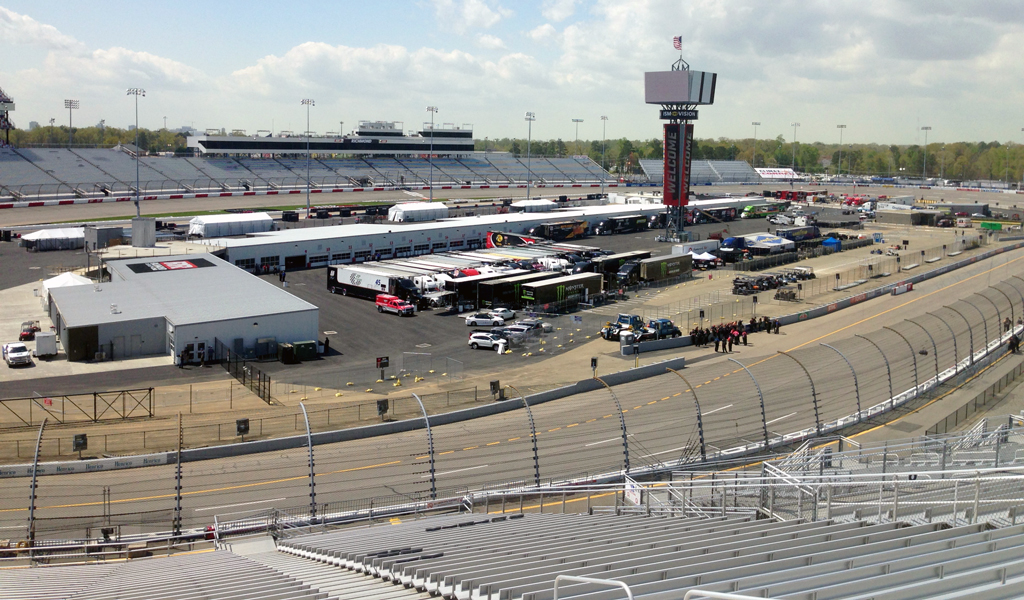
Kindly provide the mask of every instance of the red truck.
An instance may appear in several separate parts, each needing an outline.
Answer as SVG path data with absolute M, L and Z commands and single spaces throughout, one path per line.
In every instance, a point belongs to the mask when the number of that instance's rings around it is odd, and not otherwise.
M 401 316 L 410 316 L 414 314 L 415 308 L 412 304 L 396 296 L 388 294 L 378 294 L 376 297 L 376 304 L 378 312 L 391 312 Z

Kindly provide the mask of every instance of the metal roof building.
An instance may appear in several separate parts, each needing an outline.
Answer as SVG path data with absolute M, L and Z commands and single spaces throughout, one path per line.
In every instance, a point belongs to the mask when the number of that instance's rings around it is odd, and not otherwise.
M 245 269 L 266 267 L 271 270 L 281 266 L 291 269 L 325 266 L 331 264 L 361 262 L 375 258 L 383 259 L 409 257 L 451 250 L 464 250 L 484 247 L 488 230 L 522 234 L 543 223 L 576 219 L 588 221 L 592 226 L 609 217 L 638 214 L 653 215 L 665 209 L 661 204 L 612 204 L 542 213 L 517 213 L 464 217 L 417 223 L 359 224 L 292 229 L 254 234 L 245 238 L 219 238 L 205 240 L 201 243 L 221 247 L 226 260 Z
M 240 356 L 256 353 L 258 339 L 269 349 L 279 343 L 317 339 L 319 308 L 210 254 L 192 254 L 157 258 L 139 258 L 106 262 L 112 281 L 96 285 L 56 288 L 50 291 L 50 315 L 69 360 L 89 360 L 98 356 L 114 359 L 151 355 L 170 354 L 178 360 L 185 351 L 187 362 L 197 362 L 210 357 L 216 340 Z

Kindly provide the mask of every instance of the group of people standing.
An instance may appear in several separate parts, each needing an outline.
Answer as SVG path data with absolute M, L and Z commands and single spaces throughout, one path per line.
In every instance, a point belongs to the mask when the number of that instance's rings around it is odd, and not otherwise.
M 748 345 L 748 335 L 755 332 L 762 331 L 779 334 L 781 325 L 778 319 L 772 319 L 766 316 L 759 319 L 752 317 L 749 322 L 737 321 L 713 326 L 709 328 L 703 328 L 697 327 L 690 331 L 690 335 L 693 345 L 701 347 L 707 346 L 713 343 L 715 347 L 715 352 L 731 352 L 735 345 Z

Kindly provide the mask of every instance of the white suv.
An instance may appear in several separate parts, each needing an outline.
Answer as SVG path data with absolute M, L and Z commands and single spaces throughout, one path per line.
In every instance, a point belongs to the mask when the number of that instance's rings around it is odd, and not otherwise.
M 18 342 L 3 344 L 2 351 L 3 358 L 9 367 L 17 365 L 32 365 L 31 355 L 25 344 Z
M 469 335 L 468 344 L 471 348 L 476 349 L 482 347 L 493 349 L 500 342 L 504 341 L 503 338 L 495 334 L 482 332 L 474 332 Z

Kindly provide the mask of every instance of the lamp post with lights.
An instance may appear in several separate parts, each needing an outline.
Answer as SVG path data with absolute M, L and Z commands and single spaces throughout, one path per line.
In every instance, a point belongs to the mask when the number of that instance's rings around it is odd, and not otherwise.
M 434 124 L 434 115 L 438 112 L 438 108 L 435 106 L 429 106 L 425 108 L 431 115 L 430 140 L 430 153 L 428 157 L 428 161 L 430 166 L 429 175 L 429 200 L 433 202 L 433 182 L 432 178 L 433 166 L 432 160 L 433 152 Z
M 306 196 L 307 204 L 306 217 L 309 218 L 310 212 L 310 186 L 311 188 L 310 176 L 310 107 L 315 106 L 315 101 L 312 99 L 302 99 L 301 104 L 307 106 L 307 125 L 306 132 L 307 175 Z
M 527 191 L 526 198 L 530 200 L 530 189 L 532 176 L 531 165 L 531 150 L 532 128 L 532 122 L 535 121 L 535 112 L 525 112 L 525 119 L 528 123 L 528 159 L 527 166 L 528 172 Z
M 73 99 L 64 99 L 64 105 L 69 111 L 69 150 L 72 146 L 72 132 L 73 128 L 72 121 L 72 111 L 80 108 L 80 104 L 79 100 Z
M 141 88 L 129 88 L 126 95 L 135 96 L 135 143 L 136 165 L 136 171 L 137 179 L 135 204 L 136 210 L 136 217 L 141 217 L 140 206 L 140 184 L 139 165 L 141 149 L 139 147 L 138 103 L 138 96 L 145 97 L 146 91 Z

